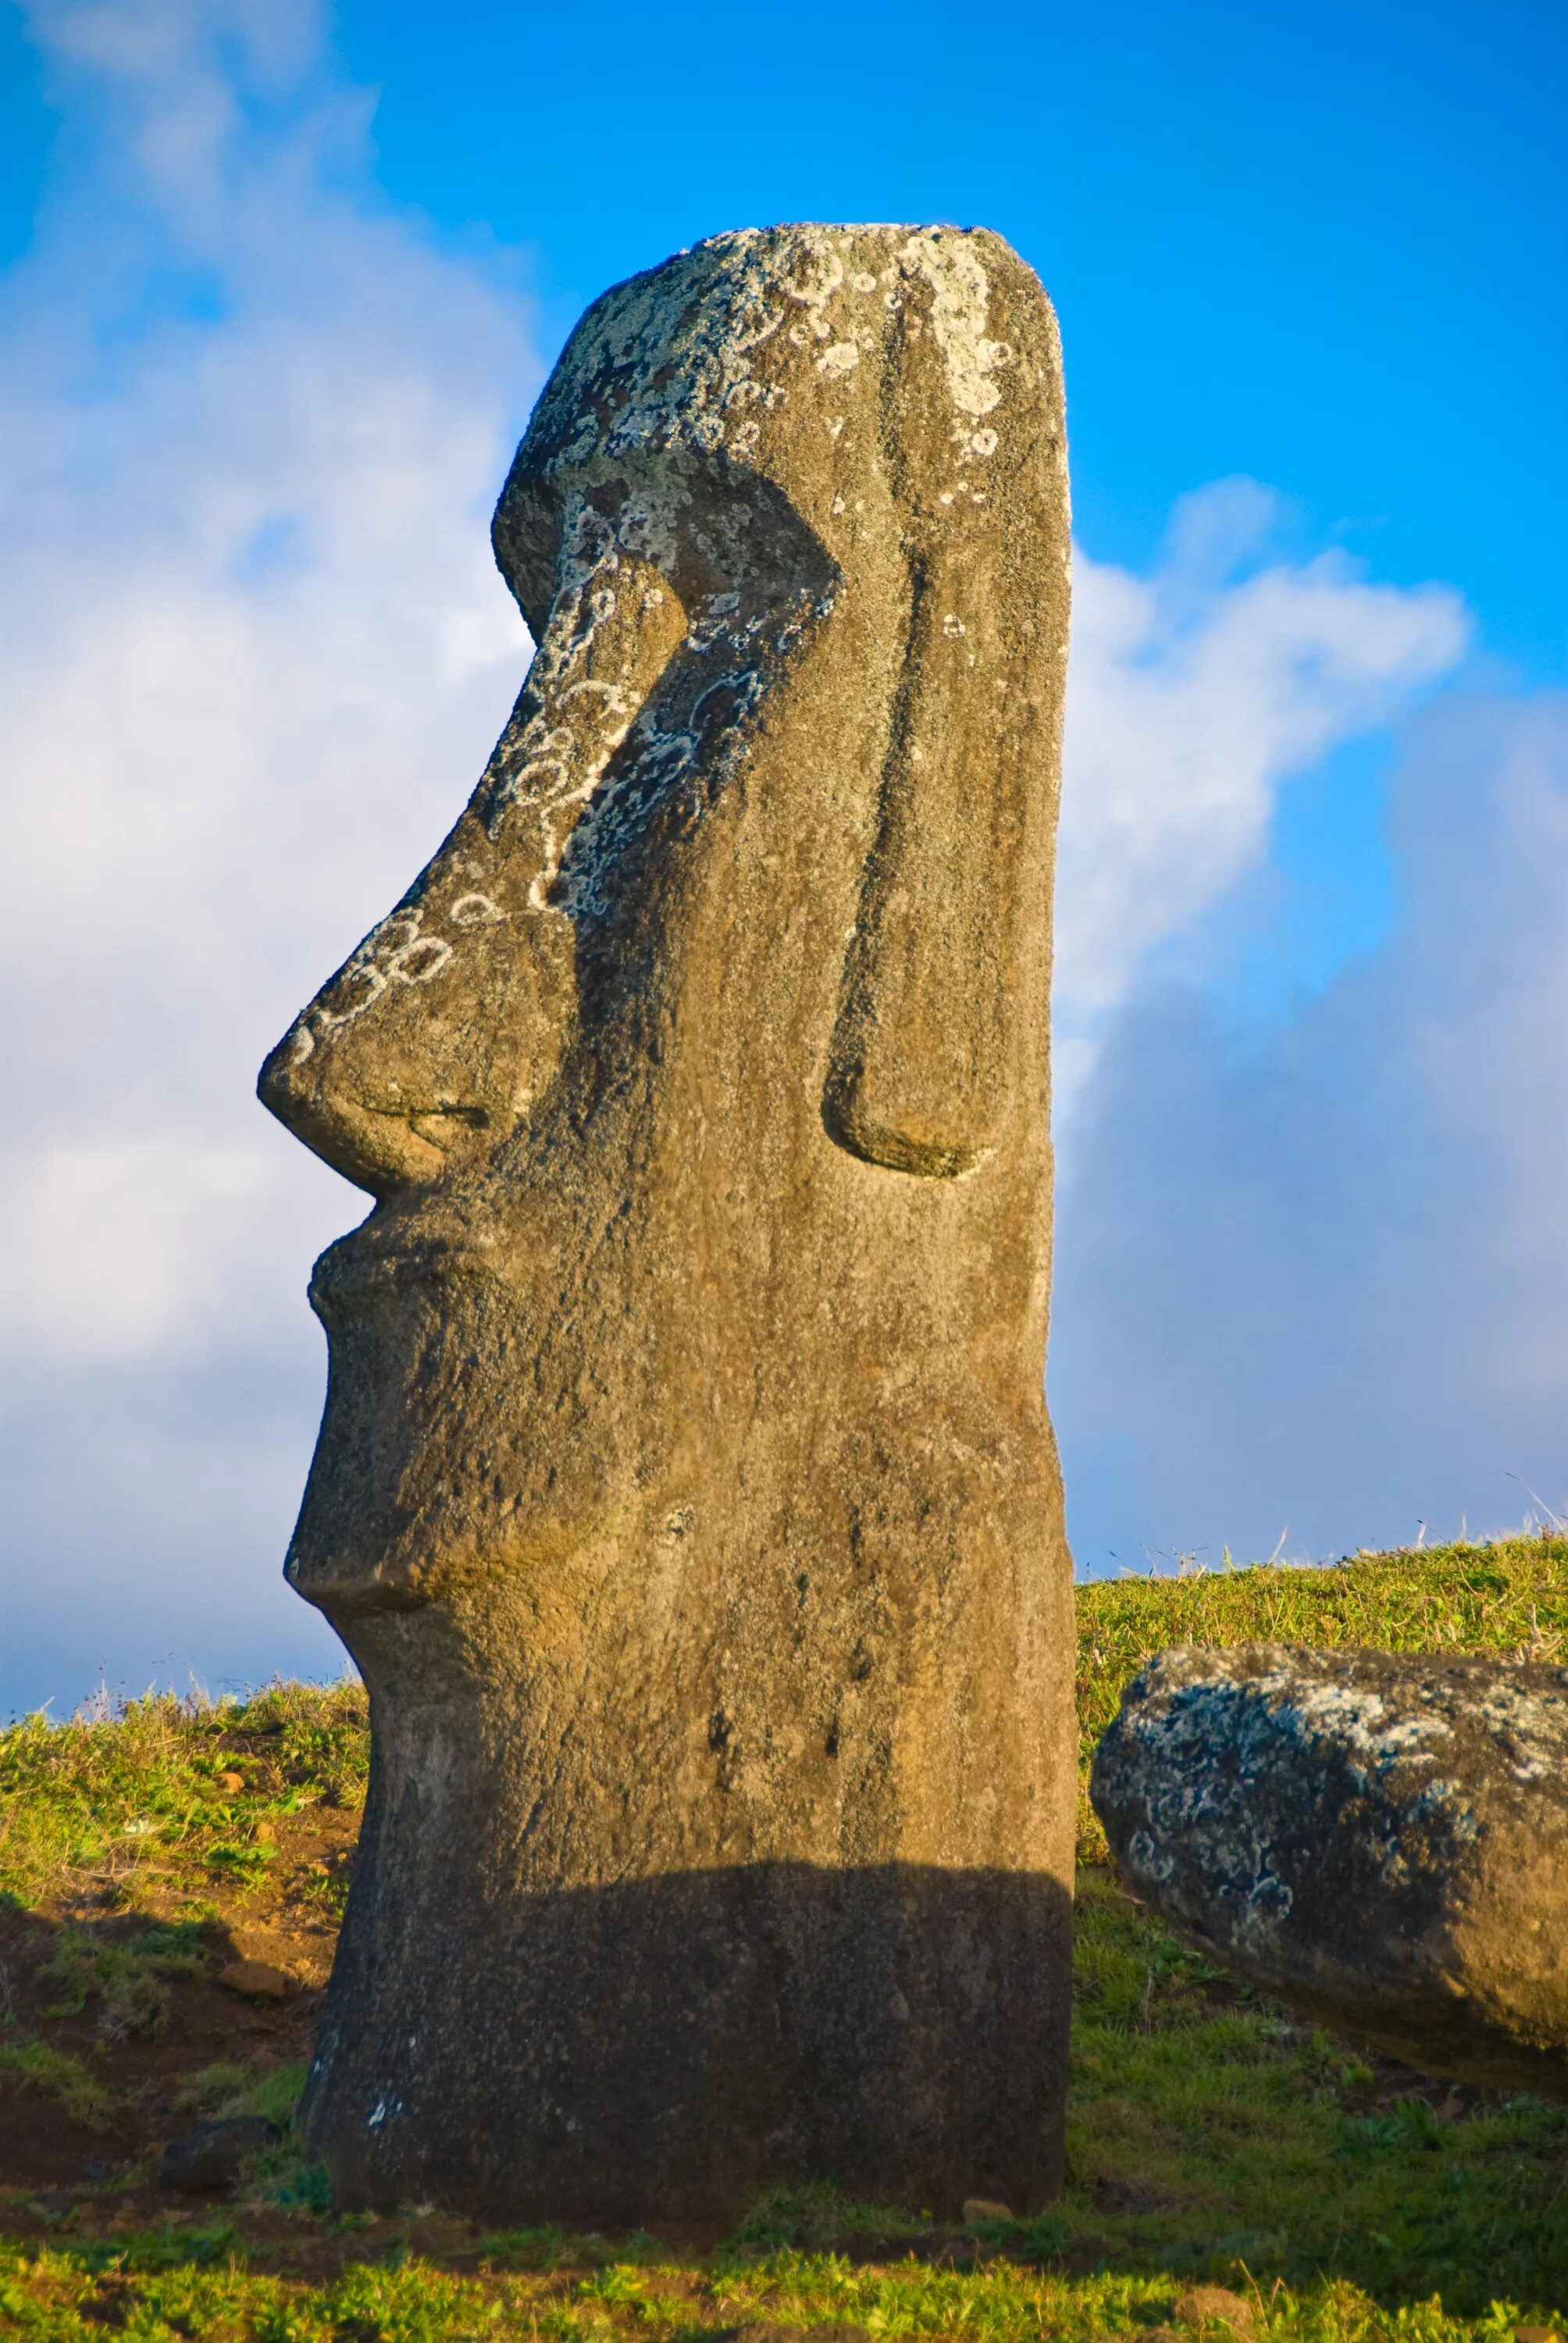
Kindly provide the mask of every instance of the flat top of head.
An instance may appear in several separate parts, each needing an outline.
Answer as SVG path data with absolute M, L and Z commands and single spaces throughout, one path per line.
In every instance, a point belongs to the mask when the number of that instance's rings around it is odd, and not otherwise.
M 866 442 L 853 414 L 882 405 L 871 388 L 920 337 L 931 353 L 930 393 L 948 416 L 940 436 L 961 455 L 973 440 L 990 456 L 998 428 L 1039 415 L 1040 404 L 1060 410 L 1060 347 L 1053 312 L 1037 277 L 1000 237 L 985 228 L 802 223 L 728 232 L 708 239 L 605 292 L 579 320 L 539 399 L 496 511 L 497 558 L 527 611 L 538 612 L 541 589 L 537 494 L 601 467 L 625 468 L 661 455 L 794 475 L 800 448 L 831 431 L 839 459 Z

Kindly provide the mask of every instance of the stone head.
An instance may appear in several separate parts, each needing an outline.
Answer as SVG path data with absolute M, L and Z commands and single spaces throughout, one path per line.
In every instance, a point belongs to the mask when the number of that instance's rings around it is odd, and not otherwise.
M 736 1446 L 738 1430 L 807 1376 L 837 1420 L 940 1413 L 994 1442 L 1020 1360 L 1043 1352 L 1049 882 L 1065 641 L 1068 544 L 1062 407 L 1055 322 L 1037 279 L 996 236 L 947 228 L 796 226 L 719 236 L 602 297 L 577 328 L 539 402 L 497 507 L 495 551 L 538 646 L 520 699 L 467 809 L 424 871 L 297 1019 L 263 1069 L 261 1097 L 305 1141 L 377 1201 L 370 1220 L 318 1263 L 313 1296 L 333 1343 L 329 1407 L 289 1570 L 336 1614 L 424 1600 L 457 1575 L 588 1548 L 611 1523 L 667 1523 Z M 962 1374 L 933 1377 L 931 1342 L 963 1353 Z

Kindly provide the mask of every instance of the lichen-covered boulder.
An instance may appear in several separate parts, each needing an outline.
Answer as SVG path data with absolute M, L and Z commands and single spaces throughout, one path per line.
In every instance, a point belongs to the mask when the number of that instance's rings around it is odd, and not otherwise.
M 1179 1649 L 1156 1656 L 1131 1685 L 1096 1755 L 1090 1791 L 1124 1881 L 1182 1937 L 1302 2011 L 1427 2070 L 1568 2097 L 1568 1670 L 1493 1659 L 1265 1646 L 1237 1650 Z

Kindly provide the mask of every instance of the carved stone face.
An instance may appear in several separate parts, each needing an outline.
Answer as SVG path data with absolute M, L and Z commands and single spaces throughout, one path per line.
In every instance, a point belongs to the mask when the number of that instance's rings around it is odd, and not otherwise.
M 1074 1789 L 1070 1567 L 1041 1388 L 1049 1268 L 1048 1012 L 1050 887 L 1066 629 L 1067 508 L 1056 332 L 1041 287 L 996 237 L 946 229 L 806 227 L 722 236 L 607 295 L 584 318 L 541 399 L 499 502 L 495 545 L 539 647 L 521 699 L 469 806 L 427 870 L 290 1030 L 263 1071 L 266 1101 L 377 1204 L 317 1265 L 312 1296 L 330 1336 L 329 1398 L 287 1571 L 339 1626 L 372 1691 L 373 1791 L 304 2121 L 345 2205 L 433 2200 L 498 2218 L 728 2218 L 754 2187 L 831 2172 L 860 2197 L 953 2206 L 967 2189 L 1037 2205 L 1060 2173 Z
M 1050 823 L 1064 636 L 1066 500 L 1054 323 L 1035 279 L 989 235 L 897 228 L 793 228 L 719 238 L 607 295 L 584 318 L 542 397 L 497 510 L 496 551 L 538 644 L 523 693 L 467 811 L 407 893 L 297 1019 L 262 1071 L 264 1101 L 381 1208 L 319 1264 L 313 1297 L 334 1342 L 330 1406 L 290 1566 L 300 1589 L 330 1603 L 408 1599 L 452 1569 L 581 1538 L 629 1506 L 667 1505 L 699 1393 L 807 1338 L 829 1384 L 834 1346 L 805 1333 L 831 1292 L 850 1331 L 841 1370 L 859 1373 L 860 1317 L 890 1309 L 881 1250 L 904 1241 L 905 1205 L 873 1233 L 867 1190 L 1040 1167 Z M 730 1332 L 691 1327 L 699 1291 Z M 589 1361 L 558 1347 L 572 1308 Z M 793 1263 L 787 1298 L 761 1263 Z M 1039 1316 L 1034 1276 L 1016 1305 Z

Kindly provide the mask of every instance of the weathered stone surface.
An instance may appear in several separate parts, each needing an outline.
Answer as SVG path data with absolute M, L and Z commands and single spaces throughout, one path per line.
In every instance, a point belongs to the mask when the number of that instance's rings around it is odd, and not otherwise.
M 1264 1647 L 1175 1650 L 1157 1657 L 1133 1684 L 1095 1757 L 1091 1793 L 1125 1881 L 1178 1932 L 1250 1979 L 1306 2012 L 1424 2070 L 1568 2097 L 1568 1671 L 1501 1660 Z
M 966 2227 L 980 2224 L 1012 2223 L 1016 2218 L 1010 2207 L 998 2201 L 970 2197 L 963 2201 L 960 2210 L 960 2217 Z
M 499 2217 L 726 2217 L 766 2182 L 828 2174 L 856 2192 L 953 2209 L 971 2189 L 1030 2208 L 1057 2186 L 1065 2058 L 1073 1774 L 1071 1594 L 1055 1453 L 1041 1401 L 1051 1195 L 1047 1117 L 1050 895 L 1067 620 L 1068 515 L 1058 337 L 1039 281 L 987 232 L 811 226 L 720 236 L 608 293 L 585 316 L 541 398 L 497 509 L 495 547 L 539 647 L 520 699 L 467 812 L 408 893 L 300 1017 L 263 1070 L 265 1101 L 377 1205 L 317 1266 L 311 1294 L 331 1343 L 328 1405 L 286 1571 L 342 1632 L 370 1687 L 375 1761 L 362 1845 L 303 2126 L 347 2205 L 429 2199 Z
M 260 2117 L 239 2117 L 199 2124 L 169 2143 L 163 2152 L 159 2174 L 164 2185 L 184 2193 L 197 2194 L 234 2187 L 253 2161 L 285 2137 L 278 2126 Z
M 1255 2313 L 1252 2306 L 1232 2290 L 1211 2285 L 1201 2285 L 1189 2289 L 1177 2299 L 1173 2314 L 1178 2326 L 1200 2336 L 1216 2326 L 1249 2343 L 1255 2333 Z
M 246 1997 L 280 1999 L 287 1998 L 295 1990 L 294 1981 L 287 1973 L 272 1964 L 258 1959 L 241 1957 L 225 1966 L 218 1974 L 218 1982 L 227 1989 Z

